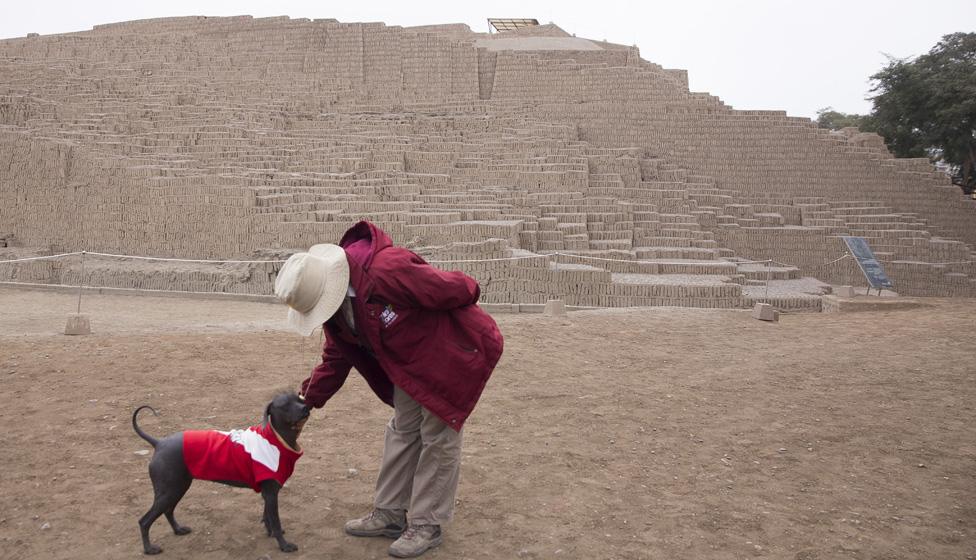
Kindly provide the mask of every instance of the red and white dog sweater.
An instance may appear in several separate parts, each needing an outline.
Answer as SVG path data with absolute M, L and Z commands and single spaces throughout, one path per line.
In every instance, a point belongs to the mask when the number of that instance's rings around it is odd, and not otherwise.
M 292 450 L 280 440 L 269 422 L 264 426 L 253 426 L 228 432 L 210 430 L 183 432 L 183 451 L 185 463 L 192 477 L 203 480 L 244 483 L 259 493 L 261 481 L 272 479 L 283 485 L 293 472 L 295 464 L 304 452 Z

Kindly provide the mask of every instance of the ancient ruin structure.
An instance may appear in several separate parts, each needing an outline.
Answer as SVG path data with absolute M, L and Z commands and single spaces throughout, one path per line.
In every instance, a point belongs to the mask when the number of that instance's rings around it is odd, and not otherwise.
M 780 309 L 819 309 L 821 283 L 864 283 L 838 236 L 866 236 L 902 295 L 976 296 L 976 207 L 925 160 L 892 158 L 878 137 L 851 130 L 833 133 L 779 111 L 736 111 L 710 94 L 689 92 L 686 71 L 665 69 L 641 58 L 637 48 L 577 38 L 550 24 L 491 34 L 472 33 L 466 25 L 401 27 L 330 20 L 186 17 L 109 24 L 84 32 L 0 41 L 0 259 L 73 250 L 208 259 L 276 259 L 319 242 L 334 242 L 356 219 L 368 218 L 441 267 L 464 269 L 482 282 L 485 303 L 542 303 L 553 296 L 583 306 L 669 305 L 743 308 L 766 296 Z M 268 293 L 277 266 L 129 261 L 89 258 L 83 272 L 74 261 L 52 260 L 0 266 L 0 280 L 201 291 Z M 773 266 L 742 261 L 777 260 Z

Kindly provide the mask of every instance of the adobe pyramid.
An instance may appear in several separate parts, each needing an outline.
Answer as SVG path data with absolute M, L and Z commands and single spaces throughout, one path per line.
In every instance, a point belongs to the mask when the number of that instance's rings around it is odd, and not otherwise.
M 280 257 L 320 242 L 333 242 L 356 220 L 369 219 L 440 267 L 462 269 L 480 279 L 485 302 L 540 304 L 555 296 L 579 306 L 676 305 L 743 308 L 767 297 L 780 309 L 818 309 L 826 284 L 864 284 L 856 265 L 845 254 L 839 235 L 866 236 L 902 295 L 976 296 L 976 207 L 924 160 L 892 158 L 876 135 L 819 130 L 810 120 L 775 111 L 736 111 L 709 94 L 689 92 L 686 71 L 665 69 L 641 58 L 637 48 L 573 37 L 552 24 L 492 35 L 475 33 L 463 24 L 408 28 L 372 23 L 242 16 L 169 18 L 104 25 L 85 32 L 0 40 L 0 259 L 43 251 L 93 250 L 110 253 L 216 259 Z M 172 264 L 90 259 L 83 280 L 92 285 L 268 294 L 277 265 Z M 0 267 L 0 280 L 75 283 L 82 271 L 72 264 L 44 261 Z M 742 261 L 777 260 L 772 267 Z

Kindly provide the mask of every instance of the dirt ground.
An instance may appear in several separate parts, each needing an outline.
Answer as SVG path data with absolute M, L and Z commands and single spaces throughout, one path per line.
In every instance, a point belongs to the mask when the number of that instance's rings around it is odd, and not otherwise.
M 939 301 L 923 309 L 868 313 L 788 314 L 775 324 L 753 320 L 748 312 L 664 308 L 581 312 L 557 319 L 533 315 L 497 315 L 506 340 L 506 352 L 466 429 L 457 518 L 446 530 L 444 545 L 424 556 L 431 559 L 681 559 L 976 558 L 976 301 Z M 307 339 L 282 331 L 283 307 L 268 304 L 115 296 L 85 296 L 82 309 L 91 314 L 94 335 L 73 338 L 58 334 L 77 301 L 72 295 L 0 288 L 0 416 L 6 431 L 0 453 L 0 559 L 141 558 L 137 521 L 151 503 L 147 446 L 129 427 L 135 406 L 152 403 L 162 414 L 142 416 L 142 427 L 155 436 L 190 428 L 233 428 L 257 423 L 264 403 L 277 388 L 295 388 L 316 359 L 318 335 Z M 355 374 L 325 408 L 315 412 L 302 437 L 305 454 L 281 496 L 282 523 L 300 551 L 286 556 L 261 531 L 261 498 L 253 492 L 197 481 L 177 509 L 177 518 L 195 531 L 175 537 L 161 518 L 151 534 L 169 559 L 384 559 L 390 540 L 349 538 L 341 530 L 343 522 L 368 510 L 379 463 L 384 425 L 391 413 Z

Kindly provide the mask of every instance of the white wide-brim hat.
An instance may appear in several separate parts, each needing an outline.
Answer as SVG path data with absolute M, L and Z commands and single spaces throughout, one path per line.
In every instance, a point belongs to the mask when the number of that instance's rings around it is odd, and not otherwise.
M 345 252 L 341 247 L 331 244 L 319 244 L 311 247 L 308 252 L 292 254 L 278 273 L 275 283 L 275 295 L 289 306 L 287 322 L 289 326 L 306 337 L 333 316 L 340 306 L 347 293 L 349 284 L 349 267 Z

